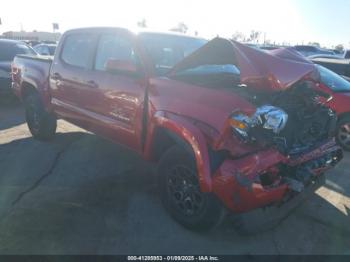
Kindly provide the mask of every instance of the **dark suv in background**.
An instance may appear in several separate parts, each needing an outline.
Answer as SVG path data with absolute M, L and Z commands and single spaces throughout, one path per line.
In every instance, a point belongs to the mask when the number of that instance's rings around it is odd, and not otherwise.
M 10 76 L 11 68 L 11 64 L 14 58 L 18 54 L 25 54 L 36 55 L 36 53 L 33 49 L 23 42 L 19 41 L 11 40 L 0 39 L 0 97 L 7 95 L 11 93 L 11 74 Z
M 336 54 L 332 51 L 325 50 L 317 47 L 316 46 L 306 45 L 298 45 L 294 46 L 294 49 L 300 53 L 304 56 L 309 57 L 307 56 L 323 54 L 324 55 L 334 55 Z

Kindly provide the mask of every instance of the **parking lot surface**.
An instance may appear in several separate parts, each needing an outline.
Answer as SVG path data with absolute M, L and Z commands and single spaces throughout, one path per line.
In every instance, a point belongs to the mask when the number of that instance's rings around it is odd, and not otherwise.
M 350 154 L 345 154 L 344 160 L 333 170 L 328 173 L 326 185 L 321 188 L 272 230 L 250 236 L 239 235 L 228 220 L 219 227 L 207 233 L 197 233 L 189 231 L 176 224 L 165 211 L 158 196 L 153 166 L 128 150 L 60 120 L 58 127 L 58 134 L 54 140 L 46 143 L 32 139 L 25 123 L 23 109 L 18 105 L 0 105 L 0 254 L 248 254 L 350 254 L 350 221 L 349 217 L 350 199 Z

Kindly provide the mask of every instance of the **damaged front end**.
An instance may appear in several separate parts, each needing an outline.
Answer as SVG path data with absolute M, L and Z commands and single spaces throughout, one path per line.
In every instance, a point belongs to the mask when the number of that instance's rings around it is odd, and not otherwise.
M 304 154 L 294 156 L 284 155 L 273 149 L 269 149 L 237 159 L 227 159 L 216 172 L 213 177 L 213 189 L 215 193 L 226 205 L 231 210 L 237 212 L 245 212 L 256 208 L 283 204 L 309 187 L 312 187 L 322 179 L 324 172 L 333 167 L 343 158 L 342 151 L 332 138 L 317 148 Z
M 210 42 L 176 66 L 170 75 L 173 79 L 222 92 L 228 96 L 232 94 L 241 97 L 255 107 L 255 112 L 233 105 L 233 109 L 222 127 L 214 126 L 219 135 L 212 135 L 207 131 L 207 137 L 211 137 L 209 144 L 215 152 L 226 151 L 228 155 L 213 172 L 212 181 L 213 192 L 221 199 L 230 210 L 237 212 L 246 212 L 253 209 L 273 205 L 280 205 L 321 181 L 325 171 L 335 166 L 343 158 L 342 151 L 336 144 L 334 139 L 337 117 L 322 101 L 332 98 L 317 90 L 316 85 L 319 76 L 314 65 L 287 50 L 275 56 L 250 48 L 239 43 L 218 38 Z
M 230 209 L 236 212 L 244 212 L 249 210 L 274 204 L 281 205 L 306 189 L 318 185 L 325 171 L 335 166 L 343 158 L 342 151 L 335 143 L 334 136 L 337 119 L 336 115 L 319 101 L 319 94 L 314 92 L 310 83 L 302 82 L 285 91 L 268 95 L 250 95 L 250 101 L 257 105 L 255 113 L 248 115 L 239 111 L 234 111 L 227 122 L 226 131 L 220 141 L 231 141 L 231 143 L 218 143 L 217 148 L 230 150 L 232 159 L 226 160 L 214 176 L 213 188 L 216 193 L 227 205 Z M 234 148 L 243 146 L 257 149 L 256 152 L 251 151 L 241 155 Z M 244 96 L 248 96 L 246 89 Z

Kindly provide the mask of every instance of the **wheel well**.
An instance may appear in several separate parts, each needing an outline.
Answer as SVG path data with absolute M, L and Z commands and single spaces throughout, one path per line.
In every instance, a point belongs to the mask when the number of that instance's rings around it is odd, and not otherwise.
M 32 94 L 37 94 L 38 92 L 34 86 L 26 82 L 25 81 L 22 85 L 21 92 L 21 96 L 23 100 L 29 95 Z
M 162 128 L 157 128 L 154 135 L 156 139 L 153 143 L 152 154 L 152 159 L 157 162 L 159 161 L 162 156 L 168 149 L 174 145 L 181 145 L 184 149 L 192 154 L 194 153 L 192 147 L 184 140 L 178 136 L 174 133 L 166 129 Z M 228 157 L 229 153 L 227 150 L 223 150 L 215 151 L 208 145 L 208 150 L 209 164 L 211 172 L 213 173 L 220 167 L 224 160 Z
M 154 131 L 154 135 L 155 139 L 153 142 L 152 153 L 152 159 L 157 162 L 161 157 L 168 149 L 174 145 L 178 144 L 183 146 L 187 149 L 192 151 L 192 148 L 182 139 L 175 134 L 168 130 L 163 128 L 158 128 Z

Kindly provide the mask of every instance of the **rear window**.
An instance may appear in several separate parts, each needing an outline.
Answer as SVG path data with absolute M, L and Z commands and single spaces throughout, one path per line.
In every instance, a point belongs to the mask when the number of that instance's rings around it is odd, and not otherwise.
M 0 43 L 0 61 L 12 61 L 16 55 L 25 54 L 31 55 L 35 55 L 36 54 L 34 50 L 33 50 L 25 44 L 19 43 Z
M 332 71 L 322 66 L 318 65 L 317 64 L 321 78 L 321 82 L 333 91 L 336 92 L 349 92 L 350 90 L 350 83 L 340 76 Z
M 92 53 L 94 43 L 94 39 L 93 35 L 89 34 L 75 34 L 66 37 L 61 55 L 61 59 L 66 63 L 70 65 L 82 68 L 86 68 L 90 66 L 89 65 L 90 57 Z

